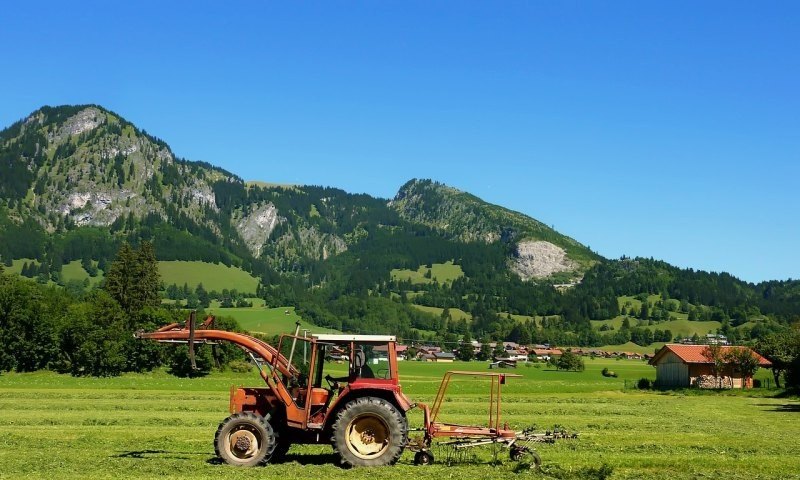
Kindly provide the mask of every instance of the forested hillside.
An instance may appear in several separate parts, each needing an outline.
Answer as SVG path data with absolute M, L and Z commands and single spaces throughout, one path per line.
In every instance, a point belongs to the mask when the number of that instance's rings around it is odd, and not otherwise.
M 536 220 L 434 181 L 415 179 L 404 184 L 392 200 L 356 195 L 331 187 L 248 183 L 221 168 L 176 157 L 167 143 L 98 105 L 43 107 L 0 133 L 0 259 L 42 285 L 64 285 L 77 298 L 96 299 L 114 257 L 124 244 L 152 246 L 156 261 L 198 261 L 236 267 L 259 279 L 254 293 L 234 287 L 213 292 L 173 280 L 160 286 L 162 298 L 180 305 L 203 309 L 215 298 L 227 305 L 248 305 L 245 292 L 265 299 L 269 307 L 292 306 L 307 321 L 339 330 L 366 333 L 393 333 L 403 338 L 454 341 L 469 338 L 593 346 L 633 342 L 644 345 L 676 339 L 675 325 L 701 322 L 739 342 L 786 330 L 800 319 L 800 281 L 779 280 L 752 285 L 727 274 L 678 269 L 660 261 L 644 258 L 609 260 Z M 78 264 L 97 282 L 73 282 L 63 270 Z M 460 271 L 454 278 L 436 278 L 434 266 L 448 264 Z M 406 270 L 423 272 L 418 280 L 391 274 Z M 170 279 L 180 278 L 181 264 L 171 263 Z M 16 281 L 6 280 L 4 288 L 22 289 Z

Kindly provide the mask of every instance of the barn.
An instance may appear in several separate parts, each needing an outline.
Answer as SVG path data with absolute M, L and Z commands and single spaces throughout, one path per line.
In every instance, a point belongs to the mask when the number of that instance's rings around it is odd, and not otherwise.
M 713 363 L 702 353 L 707 349 L 707 345 L 689 345 L 667 344 L 658 351 L 648 363 L 656 368 L 656 385 L 663 388 L 678 388 L 694 386 L 700 386 L 699 382 L 703 376 L 713 376 Z M 742 378 L 739 373 L 725 371 L 725 376 L 728 388 L 752 387 L 752 378 Z M 772 363 L 747 347 L 721 346 L 723 352 L 730 349 L 748 349 L 758 359 L 760 367 L 770 367 Z

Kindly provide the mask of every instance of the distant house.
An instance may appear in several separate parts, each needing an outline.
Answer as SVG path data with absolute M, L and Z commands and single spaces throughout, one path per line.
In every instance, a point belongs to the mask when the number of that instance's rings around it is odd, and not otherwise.
M 437 352 L 433 353 L 434 361 L 440 363 L 452 363 L 455 359 L 455 355 L 450 352 Z
M 400 344 L 396 344 L 395 347 L 397 358 L 398 361 L 405 360 L 407 355 L 408 355 L 408 346 L 406 345 Z
M 436 353 L 441 351 L 441 347 L 431 346 L 420 346 L 417 350 L 417 359 L 422 360 L 428 360 L 425 356 L 432 356 Z
M 388 345 L 378 345 L 373 348 L 374 356 L 381 359 L 388 360 Z M 398 361 L 404 360 L 408 350 L 408 346 L 401 344 L 396 344 L 395 347 L 396 356 Z
M 527 361 L 528 359 L 528 354 L 520 350 L 507 350 L 506 353 L 508 354 L 508 358 L 509 360 L 520 361 Z
M 711 345 L 729 345 L 728 339 L 725 335 L 719 334 L 707 334 L 705 338 L 705 343 Z
M 701 386 L 701 381 L 704 377 L 713 375 L 713 363 L 702 354 L 708 347 L 704 345 L 691 345 L 667 344 L 659 350 L 648 363 L 656 368 L 656 384 L 661 387 L 670 388 L 678 388 L 694 386 Z M 725 372 L 724 374 L 729 381 L 732 388 L 746 388 L 752 386 L 752 378 L 743 378 L 734 372 Z M 752 352 L 758 359 L 761 367 L 770 367 L 772 363 L 747 347 L 731 346 L 722 346 L 723 351 L 731 349 L 746 349 Z
M 539 360 L 546 361 L 555 356 L 561 356 L 563 352 L 559 349 L 545 348 L 544 349 L 540 348 L 536 348 L 532 350 L 532 354 L 535 355 L 536 359 Z
M 503 358 L 501 359 L 497 359 L 493 362 L 489 364 L 489 369 L 504 368 L 517 368 L 517 362 L 513 360 Z

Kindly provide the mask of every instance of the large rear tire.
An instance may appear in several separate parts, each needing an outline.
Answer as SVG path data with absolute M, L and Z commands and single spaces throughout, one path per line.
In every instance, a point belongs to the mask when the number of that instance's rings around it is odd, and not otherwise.
M 268 463 L 276 447 L 276 438 L 272 426 L 262 417 L 253 413 L 241 412 L 232 415 L 224 420 L 219 426 L 215 435 L 214 445 L 217 456 L 230 465 L 247 467 L 248 466 L 264 465 Z
M 345 405 L 338 414 L 333 427 L 332 441 L 334 449 L 341 457 L 341 463 L 347 466 L 379 466 L 392 465 L 400 458 L 407 442 L 408 427 L 406 418 L 390 403 L 383 399 L 374 397 L 363 397 L 354 400 Z

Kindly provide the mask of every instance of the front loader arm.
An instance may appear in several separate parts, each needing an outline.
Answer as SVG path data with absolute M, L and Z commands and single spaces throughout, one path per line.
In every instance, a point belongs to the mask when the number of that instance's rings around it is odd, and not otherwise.
M 185 342 L 191 345 L 196 342 L 205 343 L 212 341 L 227 341 L 235 344 L 261 358 L 272 368 L 284 375 L 294 377 L 299 373 L 276 348 L 261 340 L 246 334 L 206 328 L 213 322 L 213 317 L 210 317 L 197 328 L 193 328 L 193 323 L 191 318 L 184 324 L 175 323 L 164 326 L 152 332 L 146 332 L 140 331 L 135 333 L 135 338 L 166 342 Z M 266 373 L 262 371 L 261 376 L 267 381 Z

